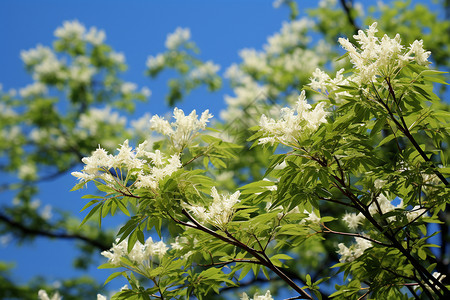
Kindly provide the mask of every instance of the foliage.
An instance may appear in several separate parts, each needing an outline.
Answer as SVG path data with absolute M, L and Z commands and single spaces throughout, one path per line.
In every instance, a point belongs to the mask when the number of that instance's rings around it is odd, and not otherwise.
M 230 66 L 226 73 L 236 95 L 224 97 L 228 106 L 221 116 L 224 121 L 208 128 L 209 112 L 187 114 L 175 108 L 173 122 L 158 116 L 141 118 L 129 129 L 119 111 L 133 112 L 135 100 L 145 100 L 151 93 L 144 87 L 139 93 L 135 84 L 121 81 L 120 73 L 126 69 L 125 58 L 104 43 L 104 33 L 92 27 L 88 32 L 78 21 L 68 22 L 54 32 L 57 39 L 52 49 L 41 46 L 21 54 L 26 67 L 35 80 L 34 84 L 21 90 L 20 97 L 1 93 L 1 123 L 3 171 L 18 174 L 19 183 L 4 183 L 2 190 L 17 189 L 15 205 L 1 209 L 2 233 L 10 231 L 25 242 L 37 236 L 77 239 L 83 242 L 79 267 L 88 267 L 91 253 L 101 252 L 109 261 L 99 267 L 115 269 L 106 282 L 122 275 L 130 285 L 116 293 L 112 299 L 190 298 L 209 299 L 246 285 L 255 287 L 260 282 L 269 282 L 271 291 L 253 295 L 255 299 L 270 299 L 281 294 L 304 298 L 372 299 L 449 298 L 448 279 L 439 274 L 448 274 L 448 220 L 446 207 L 449 197 L 448 106 L 443 100 L 446 74 L 428 67 L 429 54 L 437 67 L 448 67 L 448 21 L 442 21 L 422 6 L 396 1 L 391 5 L 371 9 L 367 17 L 349 2 L 324 1 L 305 18 L 299 18 L 296 1 L 276 1 L 291 8 L 291 20 L 283 24 L 280 32 L 269 37 L 262 50 L 244 49 L 240 53 L 243 62 Z M 165 69 L 174 69 L 180 76 L 169 81 L 168 103 L 173 105 L 194 89 L 203 85 L 213 92 L 223 85 L 216 66 L 212 61 L 203 62 L 196 57 L 197 47 L 190 39 L 190 29 L 179 28 L 166 39 L 166 52 L 149 57 L 147 75 L 155 78 Z M 80 180 L 73 190 L 94 184 L 100 193 L 84 196 L 86 216 L 79 232 L 78 221 L 62 213 L 56 221 L 33 201 L 39 183 L 66 173 L 81 161 L 85 164 L 83 170 L 71 173 Z M 33 286 L 35 290 L 18 286 L 8 279 L 4 284 L 5 298 L 35 298 L 38 288 L 49 288 L 41 281 Z M 65 299 L 77 298 L 84 284 L 91 285 L 90 296 L 99 288 L 90 279 L 76 279 L 59 290 Z M 113 233 L 101 230 L 102 217 L 124 214 L 128 221 L 121 227 L 111 248 Z M 335 41 L 344 33 L 350 38 L 338 40 L 347 53 L 339 59 L 332 59 L 342 53 Z M 358 24 L 372 25 L 366 32 L 358 31 Z M 163 136 L 144 141 L 151 131 Z M 311 43 L 310 37 L 318 34 L 325 39 Z

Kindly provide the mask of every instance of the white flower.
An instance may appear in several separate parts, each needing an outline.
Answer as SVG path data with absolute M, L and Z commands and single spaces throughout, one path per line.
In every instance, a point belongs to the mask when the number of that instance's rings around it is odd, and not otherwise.
M 339 250 L 337 252 L 340 256 L 341 254 L 340 262 L 350 262 L 361 256 L 364 252 L 368 248 L 372 247 L 372 243 L 369 241 L 363 238 L 355 237 L 356 242 L 357 243 L 350 246 L 351 247 L 346 247 L 343 243 L 339 243 L 338 246 Z
M 312 134 L 321 124 L 326 122 L 326 115 L 328 114 L 324 109 L 324 102 L 320 103 L 312 110 L 310 105 L 306 102 L 305 91 L 302 92 L 298 99 L 295 109 L 285 108 L 281 109 L 281 119 L 279 120 L 269 119 L 263 114 L 260 121 L 260 131 L 263 132 L 263 137 L 259 139 L 259 144 L 264 144 L 278 142 L 285 144 L 297 143 L 298 142 Z
M 96 70 L 94 67 L 90 66 L 72 65 L 69 70 L 68 74 L 70 79 L 81 84 L 89 84 L 91 81 L 93 76 L 96 72 Z
M 373 81 L 376 76 L 386 77 L 391 75 L 396 68 L 401 67 L 410 62 L 414 61 L 421 65 L 426 65 L 430 64 L 427 60 L 431 52 L 423 50 L 423 41 L 415 41 L 410 45 L 409 50 L 405 52 L 398 33 L 393 39 L 385 35 L 380 39 L 375 36 L 377 24 L 375 21 L 365 33 L 361 30 L 354 37 L 360 46 L 359 50 L 347 39 L 341 38 L 338 40 L 342 47 L 347 51 L 351 61 L 357 71 L 358 77 L 358 82 L 365 83 Z
M 101 252 L 101 255 L 106 257 L 107 259 L 108 257 L 108 263 L 110 263 L 116 266 L 120 266 L 120 259 L 121 257 L 126 255 L 127 253 L 127 247 L 128 245 L 127 240 L 124 240 L 118 244 L 114 243 L 113 242 L 113 246 L 110 250 Z M 116 242 L 120 241 L 116 238 Z
M 163 67 L 165 63 L 165 58 L 163 54 L 159 54 L 155 57 L 153 56 L 149 56 L 147 60 L 146 65 L 150 70 L 154 69 L 158 69 Z
M 211 196 L 213 197 L 213 201 L 207 209 L 201 206 L 194 205 L 187 208 L 198 218 L 203 222 L 213 225 L 217 227 L 222 228 L 231 220 L 234 213 L 234 205 L 238 203 L 239 201 L 240 192 L 238 191 L 231 195 L 219 195 L 215 187 L 211 188 Z
M 382 189 L 385 186 L 387 182 L 387 180 L 376 179 L 374 182 L 374 187 L 378 190 Z
M 134 92 L 136 90 L 137 86 L 136 84 L 130 82 L 126 82 L 122 84 L 120 89 L 122 94 L 128 94 Z
M 429 215 L 426 213 L 427 209 L 423 208 L 422 208 L 419 206 L 414 206 L 412 210 L 411 211 L 407 211 L 406 214 L 409 223 L 415 220 L 420 217 L 425 217 Z
M 97 295 L 97 300 L 107 300 L 107 299 L 104 295 L 98 294 Z
M 314 211 L 308 212 L 307 210 L 303 210 L 305 211 L 303 212 L 309 216 L 305 218 L 300 221 L 300 224 L 320 224 L 320 217 L 317 216 Z
M 278 8 L 282 5 L 288 3 L 288 0 L 275 0 L 272 4 L 274 8 Z
M 38 293 L 38 296 L 40 300 L 61 300 L 62 298 L 57 291 L 50 299 L 46 291 L 41 289 Z
M 172 243 L 171 244 L 172 249 L 177 250 L 182 250 L 184 245 L 182 244 L 187 244 L 188 242 L 187 238 L 186 237 L 182 237 L 178 236 L 174 239 L 176 240 Z
M 184 44 L 190 39 L 191 35 L 190 31 L 188 28 L 184 28 L 178 27 L 175 31 L 167 36 L 165 44 L 166 48 L 170 50 L 175 50 Z
M 200 119 L 197 119 L 197 115 L 194 109 L 187 117 L 181 109 L 175 108 L 173 113 L 175 121 L 176 122 L 170 123 L 157 115 L 153 116 L 150 121 L 151 125 L 151 129 L 169 137 L 171 140 L 174 147 L 179 150 L 183 149 L 194 137 L 197 132 L 206 128 L 206 124 L 213 116 L 209 114 L 209 110 L 204 111 L 200 117 Z
M 121 261 L 121 257 L 128 257 L 132 261 L 139 265 L 145 265 L 146 262 L 150 260 L 155 256 L 161 258 L 167 253 L 168 247 L 161 241 L 155 243 L 150 236 L 146 241 L 144 245 L 137 241 L 134 245 L 129 254 L 127 251 L 128 244 L 127 240 L 123 240 L 121 243 L 117 244 L 114 243 L 112 248 L 110 250 L 101 252 L 101 256 L 102 255 L 108 258 L 108 262 L 116 266 L 119 266 Z
M 57 60 L 56 56 L 52 55 L 50 56 L 49 56 L 44 59 L 34 67 L 34 70 L 33 79 L 38 80 L 46 80 L 44 79 L 48 77 L 52 77 L 63 78 L 65 75 L 61 72 L 62 66 L 62 64 Z
M 26 87 L 19 90 L 19 94 L 24 98 L 40 96 L 47 93 L 47 87 L 43 84 L 40 82 L 34 82 L 33 84 L 29 85 L 26 86 Z
M 390 200 L 388 200 L 386 196 L 382 194 L 380 194 L 375 201 L 372 202 L 369 207 L 369 212 L 371 215 L 380 214 L 385 214 L 394 210 L 403 208 L 403 201 L 401 200 L 399 204 L 395 207 Z M 387 218 L 388 221 L 392 222 L 396 220 L 396 216 L 392 216 Z
M 37 178 L 37 169 L 35 164 L 30 162 L 26 162 L 28 163 L 23 163 L 19 166 L 18 173 L 18 177 L 23 180 L 33 180 Z
M 81 23 L 76 20 L 72 21 L 66 21 L 63 23 L 63 27 L 59 27 L 55 30 L 54 35 L 59 38 L 64 39 L 70 40 L 75 39 L 79 39 L 81 40 L 84 34 L 86 29 L 85 28 Z
M 152 92 L 151 91 L 148 87 L 143 87 L 141 88 L 141 92 L 145 97 L 149 98 L 150 97 Z
M 309 37 L 305 34 L 308 28 L 312 26 L 313 24 L 311 20 L 307 18 L 301 18 L 303 19 L 294 20 L 290 22 L 283 22 L 280 32 L 273 35 L 268 38 L 268 44 L 264 45 L 264 50 L 270 55 L 279 55 L 286 52 L 291 49 L 301 44 L 305 44 L 309 41 Z
M 158 256 L 159 258 L 163 257 L 166 253 L 168 249 L 167 245 L 162 241 L 156 242 L 156 243 L 152 241 L 151 237 L 146 240 L 145 245 L 145 256 L 148 257 Z
M 104 31 L 102 30 L 97 30 L 97 28 L 95 27 L 91 27 L 89 31 L 85 36 L 86 41 L 87 41 L 94 45 L 99 45 L 103 43 L 106 38 L 106 35 Z
M 267 57 L 265 53 L 264 52 L 256 51 L 255 49 L 251 49 L 245 48 L 246 49 L 242 49 L 239 53 L 239 55 L 243 60 L 243 68 L 247 69 L 253 72 L 264 73 L 268 72 L 270 70 L 268 65 L 267 64 Z
M 257 293 L 255 293 L 252 299 L 249 299 L 248 295 L 245 293 L 244 292 L 240 300 L 273 300 L 272 296 L 271 295 L 270 290 L 267 290 L 265 295 L 260 295 Z
M 355 214 L 357 213 L 347 213 L 343 216 L 342 220 L 346 223 L 349 228 L 349 229 L 354 230 L 358 227 L 365 218 L 363 214 L 361 213 Z
M 55 54 L 54 54 L 50 48 L 42 46 L 43 45 L 38 44 L 36 48 L 28 50 L 29 51 L 23 50 L 20 53 L 22 61 L 28 66 L 37 65 L 35 64 L 39 63 L 49 57 L 54 57 Z
M 112 51 L 109 55 L 109 58 L 116 64 L 124 64 L 125 62 L 125 57 L 123 53 L 113 52 Z
M 207 62 L 194 69 L 189 73 L 189 77 L 194 80 L 206 80 L 216 75 L 217 72 L 219 71 L 220 67 L 219 65 L 215 64 L 211 61 L 207 61 Z
M 112 111 L 111 107 L 107 106 L 103 108 L 93 108 L 86 112 L 81 115 L 79 121 L 77 131 L 88 131 L 90 135 L 96 135 L 99 133 L 100 129 L 103 124 L 113 125 L 119 127 L 124 127 L 126 123 L 126 118 L 122 116 L 117 112 Z

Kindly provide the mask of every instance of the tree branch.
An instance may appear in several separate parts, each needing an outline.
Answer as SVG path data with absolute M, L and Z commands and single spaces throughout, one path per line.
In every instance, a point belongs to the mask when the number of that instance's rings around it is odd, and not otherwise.
M 96 240 L 76 233 L 72 234 L 65 232 L 60 232 L 60 233 L 42 230 L 28 227 L 0 213 L 0 220 L 8 225 L 17 229 L 26 235 L 43 236 L 43 237 L 63 239 L 73 239 L 82 241 L 103 251 L 110 249 L 111 245 L 102 241 Z
M 352 1 L 340 0 L 340 2 L 345 13 L 347 17 L 347 19 L 350 24 L 354 29 L 354 33 L 357 34 L 360 29 L 356 24 L 351 12 Z

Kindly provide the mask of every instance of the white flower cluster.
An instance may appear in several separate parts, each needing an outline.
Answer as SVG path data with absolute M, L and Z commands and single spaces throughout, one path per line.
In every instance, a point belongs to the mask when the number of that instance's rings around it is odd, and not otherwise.
M 150 70 L 159 69 L 163 67 L 165 63 L 166 60 L 164 55 L 163 54 L 159 54 L 156 56 L 149 56 L 147 60 L 146 65 Z
M 70 67 L 68 71 L 68 77 L 75 82 L 79 83 L 80 84 L 87 84 L 91 82 L 92 78 L 95 74 L 96 72 L 96 68 L 95 68 L 91 65 L 90 64 L 89 58 L 84 56 L 80 56 L 76 58 L 74 62 Z
M 115 126 L 124 127 L 126 123 L 126 117 L 122 116 L 117 112 L 112 111 L 111 107 L 107 106 L 103 108 L 92 108 L 87 112 L 82 114 L 77 125 L 77 130 L 81 132 L 88 131 L 90 135 L 94 135 L 98 134 L 102 124 L 115 125 Z
M 423 41 L 414 41 L 406 50 L 402 50 L 405 48 L 401 43 L 400 35 L 398 34 L 392 39 L 385 35 L 380 39 L 375 36 L 377 24 L 375 21 L 367 30 L 367 34 L 360 30 L 357 35 L 353 36 L 360 46 L 360 50 L 355 47 L 348 39 L 340 38 L 338 40 L 342 47 L 347 51 L 351 61 L 358 72 L 358 83 L 367 83 L 373 81 L 376 76 L 388 77 L 397 67 L 402 67 L 408 63 L 414 61 L 420 65 L 429 65 L 428 58 L 431 52 L 423 50 Z
M 313 24 L 311 20 L 307 18 L 303 18 L 289 22 L 284 22 L 280 32 L 275 34 L 268 38 L 268 44 L 264 45 L 264 48 L 267 53 L 271 55 L 279 55 L 283 53 L 287 50 L 309 42 L 309 38 L 305 34 L 308 28 L 312 26 Z
M 213 197 L 213 201 L 210 206 L 206 209 L 205 207 L 197 205 L 193 205 L 187 208 L 193 213 L 195 217 L 199 218 L 201 222 L 207 223 L 222 229 L 231 219 L 235 211 L 234 205 L 238 203 L 239 201 L 240 192 L 238 191 L 231 195 L 220 195 L 214 186 L 211 191 L 211 196 Z
M 167 245 L 162 241 L 154 242 L 150 236 L 142 245 L 138 240 L 134 245 L 130 253 L 127 252 L 128 242 L 126 239 L 117 244 L 115 242 L 110 250 L 101 252 L 101 256 L 102 255 L 108 258 L 108 262 L 116 266 L 120 266 L 122 256 L 123 257 L 128 257 L 130 260 L 138 265 L 146 265 L 152 258 L 156 256 L 162 258 L 166 253 L 168 249 Z M 119 240 L 117 238 L 116 242 Z
M 62 295 L 61 297 L 57 291 L 52 297 L 49 297 L 46 291 L 42 289 L 38 291 L 38 298 L 41 300 L 62 300 Z
M 39 82 L 35 82 L 32 84 L 28 85 L 25 87 L 19 90 L 19 92 L 20 96 L 24 98 L 40 96 L 47 93 L 47 87 L 43 84 Z
M 348 77 L 347 78 L 343 76 L 344 69 L 340 69 L 336 74 L 334 78 L 332 78 L 327 74 L 318 68 L 312 73 L 312 77 L 310 78 L 310 82 L 308 85 L 313 89 L 318 92 L 320 92 L 326 96 L 338 89 L 340 85 L 349 85 L 352 80 L 354 76 Z M 341 103 L 342 97 L 351 95 L 347 91 L 343 91 L 335 94 L 335 100 Z
M 211 61 L 207 61 L 207 62 L 194 69 L 189 73 L 189 77 L 194 80 L 207 80 L 216 75 L 220 68 L 220 66 L 216 64 L 215 64 Z
M 254 294 L 253 298 L 249 298 L 247 294 L 245 293 L 243 293 L 242 297 L 239 299 L 244 300 L 274 300 L 271 295 L 270 290 L 267 290 L 266 294 L 262 295 L 260 295 L 257 293 Z
M 175 121 L 171 123 L 155 114 L 150 121 L 151 125 L 151 129 L 169 137 L 175 149 L 180 150 L 184 149 L 195 136 L 196 133 L 200 130 L 204 130 L 209 119 L 213 117 L 209 112 L 209 110 L 204 111 L 199 119 L 197 119 L 197 115 L 194 109 L 187 117 L 181 109 L 175 108 L 173 114 Z
M 135 83 L 129 82 L 125 82 L 121 85 L 120 90 L 122 94 L 128 94 L 132 93 L 137 89 L 137 85 Z
M 55 36 L 62 39 L 81 39 L 84 34 L 86 29 L 85 28 L 81 23 L 76 20 L 72 21 L 67 21 L 63 22 L 63 26 L 56 29 L 54 33 Z
M 402 200 L 397 206 L 394 206 L 390 200 L 388 200 L 386 196 L 382 194 L 380 194 L 375 201 L 372 202 L 369 207 L 369 212 L 371 215 L 380 214 L 385 214 L 394 210 L 397 208 L 403 208 L 403 204 Z M 391 217 L 387 219 L 391 221 L 395 220 L 395 218 Z
M 342 219 L 347 225 L 350 230 L 355 230 L 365 219 L 364 215 L 361 213 L 355 214 L 357 213 L 345 213 Z
M 274 0 L 272 4 L 274 8 L 278 8 L 282 5 L 284 4 L 288 4 L 290 2 L 287 0 Z
M 392 203 L 384 194 L 380 194 L 375 201 L 370 204 L 368 208 L 371 215 L 381 214 L 385 214 L 393 211 L 396 209 L 403 209 L 404 205 L 402 199 L 395 207 Z M 362 213 L 345 213 L 342 219 L 347 225 L 350 230 L 356 230 L 361 223 L 366 219 Z M 409 223 L 418 218 L 422 216 L 427 216 L 426 209 L 416 206 L 410 210 L 403 211 L 406 216 Z M 397 220 L 396 216 L 392 216 L 387 218 L 388 222 L 393 222 Z
M 28 50 L 29 51 L 23 50 L 20 53 L 22 61 L 28 66 L 32 66 L 37 64 L 49 57 L 54 56 L 54 54 L 50 48 L 42 46 L 43 45 L 38 44 L 36 48 Z
M 320 224 L 320 220 L 321 218 L 317 216 L 315 212 L 313 211 L 309 212 L 306 210 L 305 209 L 303 213 L 307 214 L 308 216 L 300 221 L 300 224 Z
M 89 31 L 85 36 L 86 41 L 87 41 L 94 45 L 99 45 L 103 43 L 106 38 L 106 35 L 104 31 L 103 30 L 99 30 L 95 27 L 91 27 Z
M 57 28 L 54 33 L 55 36 L 61 39 L 70 41 L 75 40 L 84 40 L 94 45 L 99 45 L 103 43 L 106 38 L 106 34 L 103 30 L 99 30 L 95 27 L 91 27 L 89 31 L 86 34 L 86 27 L 77 20 L 73 21 L 65 21 L 62 27 Z
M 184 44 L 190 39 L 191 35 L 189 28 L 185 28 L 177 27 L 175 31 L 167 36 L 165 43 L 166 48 L 170 50 L 175 50 Z
M 5 118 L 13 118 L 17 116 L 17 114 L 10 106 L 5 104 L 6 103 L 0 103 L 0 116 L 2 119 Z
M 109 54 L 109 58 L 116 64 L 120 65 L 125 63 L 125 57 L 123 53 L 119 52 L 110 52 Z
M 270 69 L 268 65 L 267 59 L 267 55 L 266 53 L 249 48 L 244 48 L 246 49 L 242 49 L 239 53 L 239 56 L 242 58 L 243 62 L 242 64 L 244 68 L 250 72 L 265 73 L 266 73 L 271 70 Z
M 259 144 L 270 144 L 272 145 L 277 142 L 287 145 L 291 144 L 295 144 L 312 134 L 321 124 L 326 122 L 326 117 L 328 113 L 324 110 L 324 103 L 322 102 L 316 105 L 314 109 L 306 101 L 305 91 L 302 92 L 298 99 L 295 109 L 285 108 L 281 109 L 281 119 L 279 120 L 270 119 L 263 114 L 260 120 L 260 130 L 263 134 L 263 137 L 259 139 Z
M 21 58 L 25 65 L 32 70 L 33 74 L 33 79 L 38 80 L 44 80 L 47 78 L 55 78 L 63 80 L 67 77 L 67 73 L 63 71 L 64 64 L 58 60 L 54 52 L 49 48 L 41 45 L 37 45 L 37 47 L 33 49 L 21 51 Z
M 169 176 L 176 171 L 182 166 L 179 155 L 174 155 L 167 160 L 157 149 L 154 153 L 146 151 L 147 140 L 141 144 L 134 151 L 128 144 L 128 139 L 118 148 L 119 152 L 116 156 L 107 153 L 104 149 L 100 148 L 93 152 L 92 156 L 83 158 L 82 161 L 85 165 L 82 172 L 72 172 L 72 175 L 83 181 L 88 181 L 98 178 L 109 184 L 116 182 L 108 170 L 112 168 L 126 169 L 131 175 L 138 176 L 134 185 L 138 188 L 150 188 L 154 190 L 158 188 L 158 184 L 164 177 Z M 149 168 L 144 168 L 144 166 L 149 166 Z
M 357 243 L 350 246 L 351 247 L 346 247 L 343 243 L 339 243 L 338 246 L 339 250 L 336 252 L 341 255 L 340 262 L 350 262 L 361 256 L 364 252 L 368 248 L 372 247 L 372 243 L 369 241 L 363 238 L 355 237 L 356 242 Z

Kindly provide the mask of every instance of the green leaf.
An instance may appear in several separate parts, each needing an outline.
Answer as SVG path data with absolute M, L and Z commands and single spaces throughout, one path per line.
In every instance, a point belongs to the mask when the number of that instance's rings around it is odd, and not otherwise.
M 145 244 L 145 238 L 143 232 L 141 230 L 137 230 L 137 239 L 141 244 Z
M 252 268 L 252 264 L 249 263 L 245 265 L 244 266 L 241 271 L 238 281 L 241 281 L 248 273 Z
M 128 243 L 127 252 L 130 253 L 138 239 L 138 234 L 136 233 L 140 231 L 137 229 L 135 229 L 131 234 L 128 239 Z
M 108 276 L 109 277 L 105 280 L 104 285 L 105 285 L 113 279 L 119 276 L 124 274 L 126 272 L 122 271 L 120 272 L 115 272 Z
M 89 220 L 97 211 L 97 210 L 103 206 L 103 202 L 101 202 L 97 204 L 86 216 L 83 220 L 80 225 L 81 226 Z
M 293 258 L 285 254 L 277 254 L 273 256 L 269 259 L 276 259 L 281 260 L 279 259 L 288 260 L 294 259 Z
M 80 211 L 81 212 L 85 210 L 87 208 L 96 203 L 100 201 L 101 200 L 92 200 L 86 204 Z
M 82 188 L 86 185 L 87 182 L 80 182 L 76 184 L 70 191 L 74 191 L 78 190 Z
M 394 134 L 393 134 L 391 134 L 386 137 L 379 143 L 377 147 L 381 147 L 383 145 L 387 143 L 396 137 L 395 136 Z

